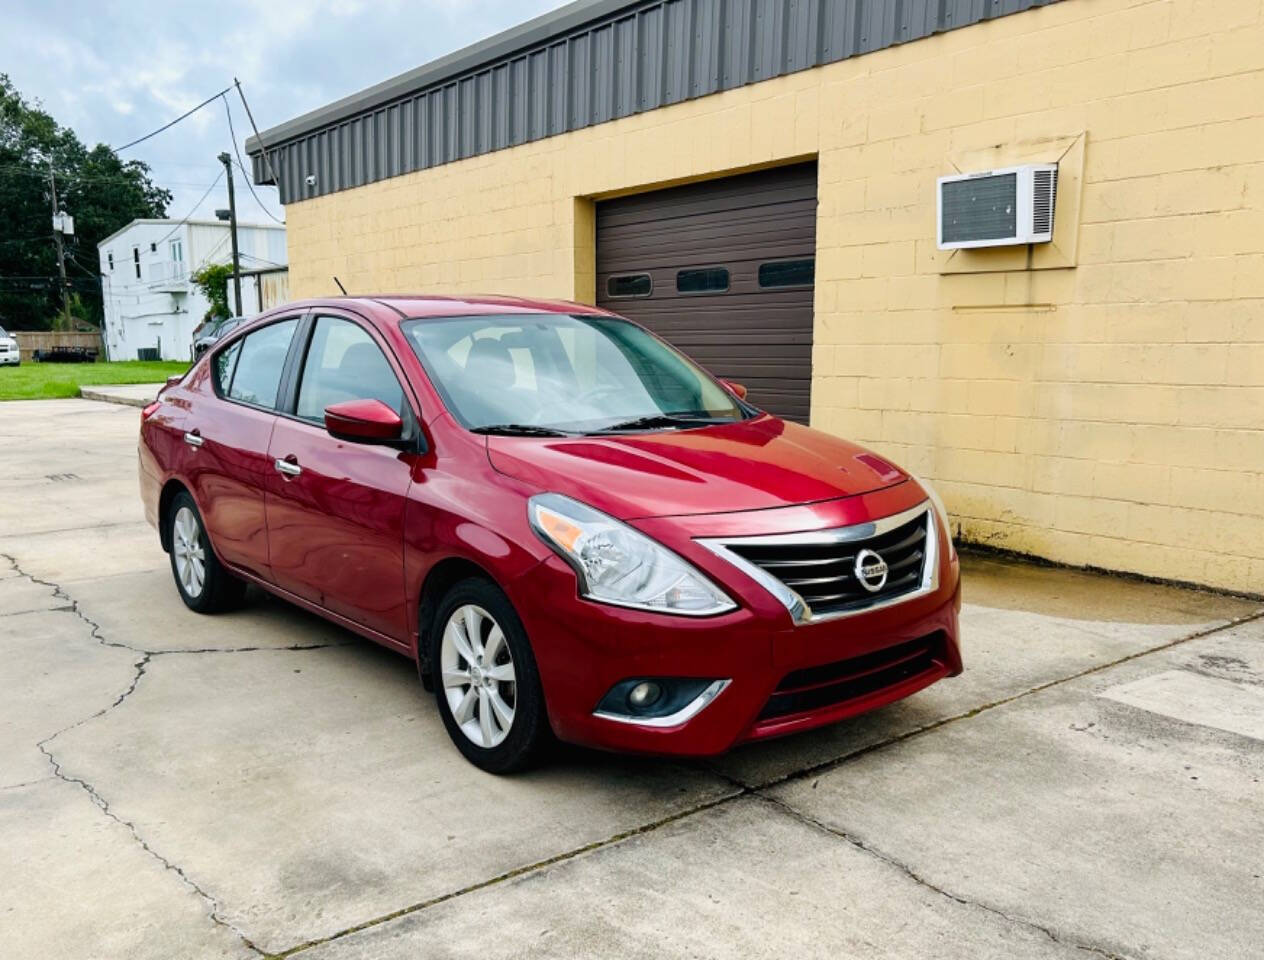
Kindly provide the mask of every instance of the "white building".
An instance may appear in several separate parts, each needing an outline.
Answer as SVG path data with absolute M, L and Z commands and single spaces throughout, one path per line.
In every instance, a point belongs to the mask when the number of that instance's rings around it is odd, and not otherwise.
M 104 338 L 110 360 L 138 359 L 141 350 L 156 350 L 161 359 L 190 360 L 193 331 L 210 307 L 205 297 L 191 284 L 191 275 L 207 264 L 231 262 L 231 244 L 228 223 L 216 220 L 136 219 L 98 244 L 104 303 Z M 243 274 L 264 270 L 271 274 L 287 265 L 286 234 L 283 225 L 238 224 L 239 259 Z M 243 278 L 243 314 L 250 316 L 273 304 L 264 301 L 263 293 L 278 286 Z M 233 285 L 229 281 L 229 308 L 233 309 Z

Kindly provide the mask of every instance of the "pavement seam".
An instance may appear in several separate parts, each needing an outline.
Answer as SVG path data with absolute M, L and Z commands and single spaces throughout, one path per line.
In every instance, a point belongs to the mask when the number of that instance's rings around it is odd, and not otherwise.
M 305 941 L 273 954 L 266 954 L 264 960 L 283 960 L 310 949 L 324 945 L 481 890 L 490 888 L 524 875 L 575 859 L 588 853 L 614 846 L 708 810 L 721 806 L 746 795 L 748 791 L 741 787 L 737 792 L 721 796 L 692 806 L 686 809 L 538 861 L 521 866 L 456 890 L 429 898 L 343 929 L 326 936 Z
M 830 771 L 876 751 L 908 741 L 960 721 L 966 720 L 1041 692 L 1165 650 L 1264 618 L 1264 609 L 1162 643 L 1156 646 L 1134 652 L 1104 663 L 1094 665 L 1062 678 L 1053 679 L 1024 690 L 916 728 L 893 737 L 878 741 L 837 757 L 758 783 L 750 783 L 732 778 L 709 767 L 713 773 L 739 783 L 754 792 Z
M 894 868 L 921 887 L 963 906 L 979 909 L 1012 924 L 1039 933 L 1058 945 L 1094 954 L 1109 960 L 1131 960 L 1130 955 L 1120 954 L 1087 942 L 1065 938 L 1046 926 L 1028 918 L 1012 915 L 992 905 L 954 893 L 928 880 L 910 866 L 844 829 L 829 824 L 799 810 L 780 798 L 768 796 L 756 790 L 752 796 L 799 822 L 842 841 L 854 848 Z
M 277 953 L 268 953 L 256 946 L 245 933 L 219 915 L 219 902 L 190 879 L 180 867 L 152 849 L 139 833 L 134 824 L 113 813 L 108 803 L 89 782 L 62 772 L 61 765 L 44 746 L 66 731 L 96 718 L 122 703 L 134 692 L 152 657 L 183 653 L 228 653 L 276 650 L 308 650 L 347 644 L 339 643 L 269 647 L 215 648 L 188 650 L 148 651 L 106 639 L 100 628 L 59 585 L 27 574 L 10 554 L 0 554 L 19 575 L 53 590 L 55 596 L 70 605 L 56 609 L 73 613 L 91 627 L 92 637 L 105 646 L 126 649 L 141 655 L 131 685 L 113 704 L 49 736 L 36 745 L 49 761 L 57 778 L 81 786 L 108 817 L 128 828 L 143 849 L 178 876 L 209 904 L 211 921 L 233 932 L 248 948 L 266 960 L 279 960 L 513 879 L 652 832 L 696 814 L 745 797 L 753 797 L 896 868 L 918 884 L 962 905 L 977 907 L 1017 925 L 1037 931 L 1058 944 L 1093 953 L 1109 960 L 1128 960 L 1128 956 L 1113 953 L 1096 946 L 1065 940 L 1046 927 L 950 892 L 927 881 L 908 866 L 842 830 L 827 825 L 762 792 L 771 787 L 831 770 L 869 753 L 892 746 L 1056 686 L 1262 618 L 1264 611 L 1255 612 L 1036 686 L 821 763 L 757 784 L 749 784 L 716 770 L 702 768 L 732 785 L 734 792 L 607 837 L 356 924 L 329 935 L 296 944 Z
M 762 791 L 771 787 L 827 771 L 864 755 L 936 730 L 950 723 L 970 718 L 1038 692 L 1142 657 L 1264 617 L 1262 610 L 1172 640 L 1031 688 L 973 709 L 862 748 L 849 754 L 758 784 L 749 784 L 708 766 L 699 767 L 735 787 L 735 792 L 668 817 L 494 877 L 359 923 L 324 937 L 302 942 L 278 953 L 267 955 L 266 960 L 280 960 L 448 901 L 498 884 L 505 881 L 653 831 L 697 813 L 746 797 L 752 797 L 778 805 L 794 816 L 850 843 L 898 868 L 920 884 L 962 904 L 973 905 L 1013 922 L 1039 931 L 1060 944 L 1095 953 L 1110 960 L 1130 960 L 1126 956 L 1108 952 L 1091 945 L 1082 945 L 1061 940 L 1051 931 L 1030 921 L 1010 916 L 995 908 L 958 897 L 927 882 L 906 866 L 840 832 L 795 811 Z

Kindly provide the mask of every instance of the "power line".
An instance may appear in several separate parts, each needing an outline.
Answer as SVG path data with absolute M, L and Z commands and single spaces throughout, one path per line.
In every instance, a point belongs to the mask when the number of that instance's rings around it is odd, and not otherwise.
M 211 96 L 180 116 L 148 134 L 114 149 L 115 154 L 147 140 L 168 129 L 228 92 L 232 89 L 231 85 Z
M 112 175 L 85 175 L 60 172 L 54 171 L 59 182 L 84 183 L 119 183 L 137 184 L 134 179 L 124 174 Z M 47 178 L 47 171 L 33 170 L 24 166 L 13 164 L 8 165 L 0 164 L 0 174 L 8 173 L 10 174 L 32 176 L 44 182 Z M 206 182 L 166 181 L 170 186 L 196 187 L 206 187 Z
M 278 218 L 267 209 L 255 191 L 252 182 L 253 177 L 244 165 L 232 121 L 231 110 L 226 95 L 223 99 L 230 133 L 237 159 L 237 165 L 242 172 L 246 183 L 253 198 L 266 215 L 279 224 L 284 225 L 284 221 Z
M 239 78 L 234 77 L 234 83 L 241 99 L 256 139 L 259 143 L 269 175 L 273 183 L 279 188 L 279 183 L 266 146 L 255 122 Z
M 159 244 L 165 241 L 174 234 L 177 230 L 191 219 L 222 178 L 223 174 L 222 170 L 199 200 L 190 210 L 186 216 L 176 223 L 172 229 L 157 242 Z
M 52 239 L 52 234 L 46 234 L 37 236 L 20 238 L 13 238 L 0 240 L 0 245 L 24 243 L 43 242 Z

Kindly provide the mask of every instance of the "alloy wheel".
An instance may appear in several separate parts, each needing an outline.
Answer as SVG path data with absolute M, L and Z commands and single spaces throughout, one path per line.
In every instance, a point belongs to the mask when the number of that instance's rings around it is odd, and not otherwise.
M 172 548 L 176 570 L 181 586 L 187 595 L 194 599 L 200 597 L 204 588 L 206 573 L 206 560 L 200 526 L 196 517 L 190 507 L 182 506 L 176 513 L 173 524 Z
M 456 724 L 472 743 L 486 749 L 494 748 L 504 741 L 513 724 L 516 705 L 516 676 L 512 654 L 501 627 L 484 608 L 467 603 L 453 611 L 443 630 L 440 653 L 440 668 L 443 693 Z

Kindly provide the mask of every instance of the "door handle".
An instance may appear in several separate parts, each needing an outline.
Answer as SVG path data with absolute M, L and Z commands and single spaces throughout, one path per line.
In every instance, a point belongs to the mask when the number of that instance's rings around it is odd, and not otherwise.
M 302 472 L 302 467 L 296 462 L 279 458 L 274 461 L 274 466 L 277 471 L 282 474 L 291 477 L 298 477 Z
M 193 432 L 184 432 L 184 442 L 189 445 L 195 447 L 201 447 L 204 442 L 203 438 L 199 435 L 198 431 L 194 430 Z

